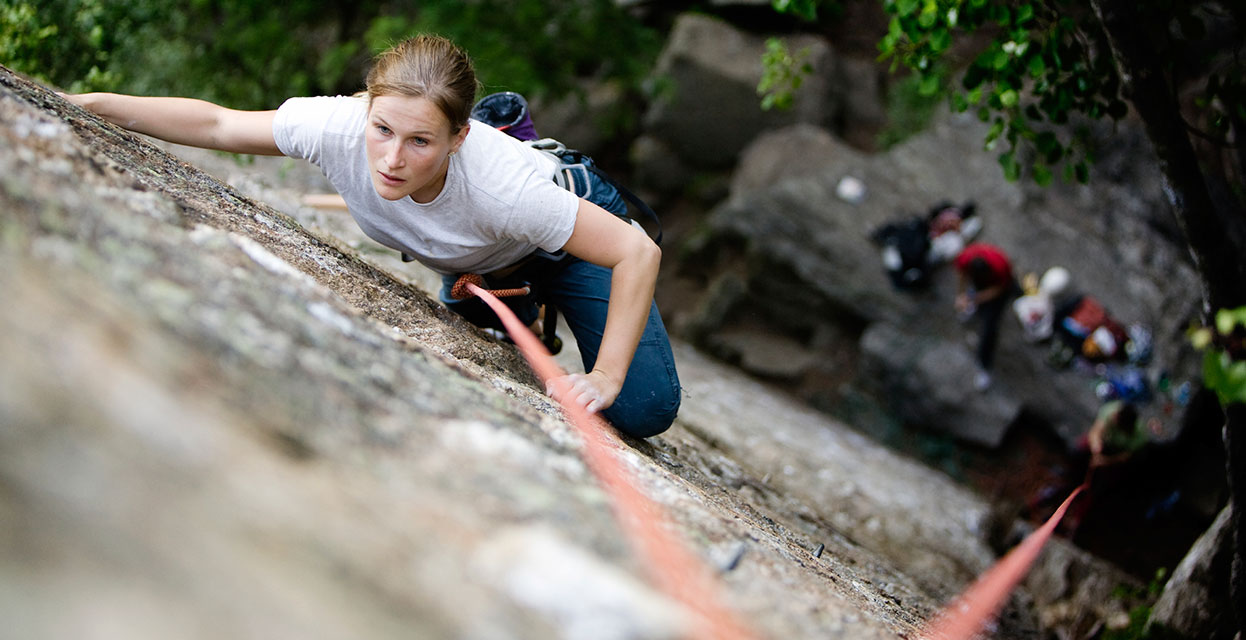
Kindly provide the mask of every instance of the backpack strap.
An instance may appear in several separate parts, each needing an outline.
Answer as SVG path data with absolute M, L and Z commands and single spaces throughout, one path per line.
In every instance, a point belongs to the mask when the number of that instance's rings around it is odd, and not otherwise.
M 596 165 L 589 156 L 577 150 L 570 149 L 558 140 L 549 138 L 527 141 L 528 146 L 549 154 L 562 164 L 580 167 L 596 176 L 613 188 L 629 203 L 649 221 L 653 223 L 657 228 L 655 243 L 660 245 L 663 235 L 661 222 L 655 211 L 633 192 L 625 187 Z M 559 186 L 576 193 L 588 189 L 587 185 L 579 185 L 575 178 L 574 172 L 563 170 L 556 173 L 554 180 Z M 619 216 L 634 220 L 636 219 L 629 212 Z

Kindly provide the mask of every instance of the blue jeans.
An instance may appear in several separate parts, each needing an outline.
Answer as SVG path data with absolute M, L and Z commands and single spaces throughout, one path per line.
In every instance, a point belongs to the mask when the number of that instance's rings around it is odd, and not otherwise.
M 597 358 L 606 319 L 612 271 L 566 254 L 561 260 L 534 256 L 512 273 L 500 278 L 486 276 L 486 288 L 493 289 L 518 287 L 528 283 L 534 288 L 531 296 L 501 298 L 526 325 L 537 319 L 537 303 L 548 303 L 557 308 L 576 339 L 585 371 L 591 371 Z M 648 319 L 620 393 L 613 404 L 601 412 L 620 432 L 639 438 L 649 437 L 666 431 L 675 419 L 681 400 L 681 389 L 668 336 L 655 303 L 651 303 Z M 449 292 L 457 277 L 444 275 L 440 299 L 446 306 L 478 326 L 501 329 L 500 321 L 484 302 L 475 297 L 459 301 L 451 300 Z

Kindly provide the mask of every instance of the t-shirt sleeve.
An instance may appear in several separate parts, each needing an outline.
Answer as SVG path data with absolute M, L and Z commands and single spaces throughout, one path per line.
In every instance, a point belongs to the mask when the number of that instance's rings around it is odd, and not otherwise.
M 531 179 L 527 185 L 512 217 L 508 235 L 525 241 L 549 252 L 555 252 L 561 249 L 569 239 L 574 229 L 580 197 L 533 172 Z
M 285 156 L 304 159 L 320 166 L 325 152 L 324 148 L 326 133 L 332 133 L 334 128 L 348 127 L 356 118 L 360 100 L 356 98 L 339 96 L 335 97 L 304 97 L 287 99 L 278 109 L 273 122 L 273 135 L 278 148 Z

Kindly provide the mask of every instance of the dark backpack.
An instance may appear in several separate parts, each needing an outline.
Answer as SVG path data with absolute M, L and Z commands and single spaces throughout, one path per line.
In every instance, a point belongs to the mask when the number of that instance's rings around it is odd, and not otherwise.
M 931 271 L 928 255 L 930 250 L 930 243 L 927 221 L 922 217 L 916 217 L 903 221 L 891 222 L 872 231 L 871 240 L 882 249 L 884 265 L 894 287 L 898 289 L 916 289 L 924 287 L 928 284 Z

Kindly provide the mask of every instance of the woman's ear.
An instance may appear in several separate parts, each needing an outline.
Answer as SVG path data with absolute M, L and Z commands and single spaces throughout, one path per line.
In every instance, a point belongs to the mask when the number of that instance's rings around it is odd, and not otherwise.
M 469 122 L 463 126 L 455 136 L 455 138 L 452 144 L 451 153 L 456 153 L 464 142 L 471 126 Z

